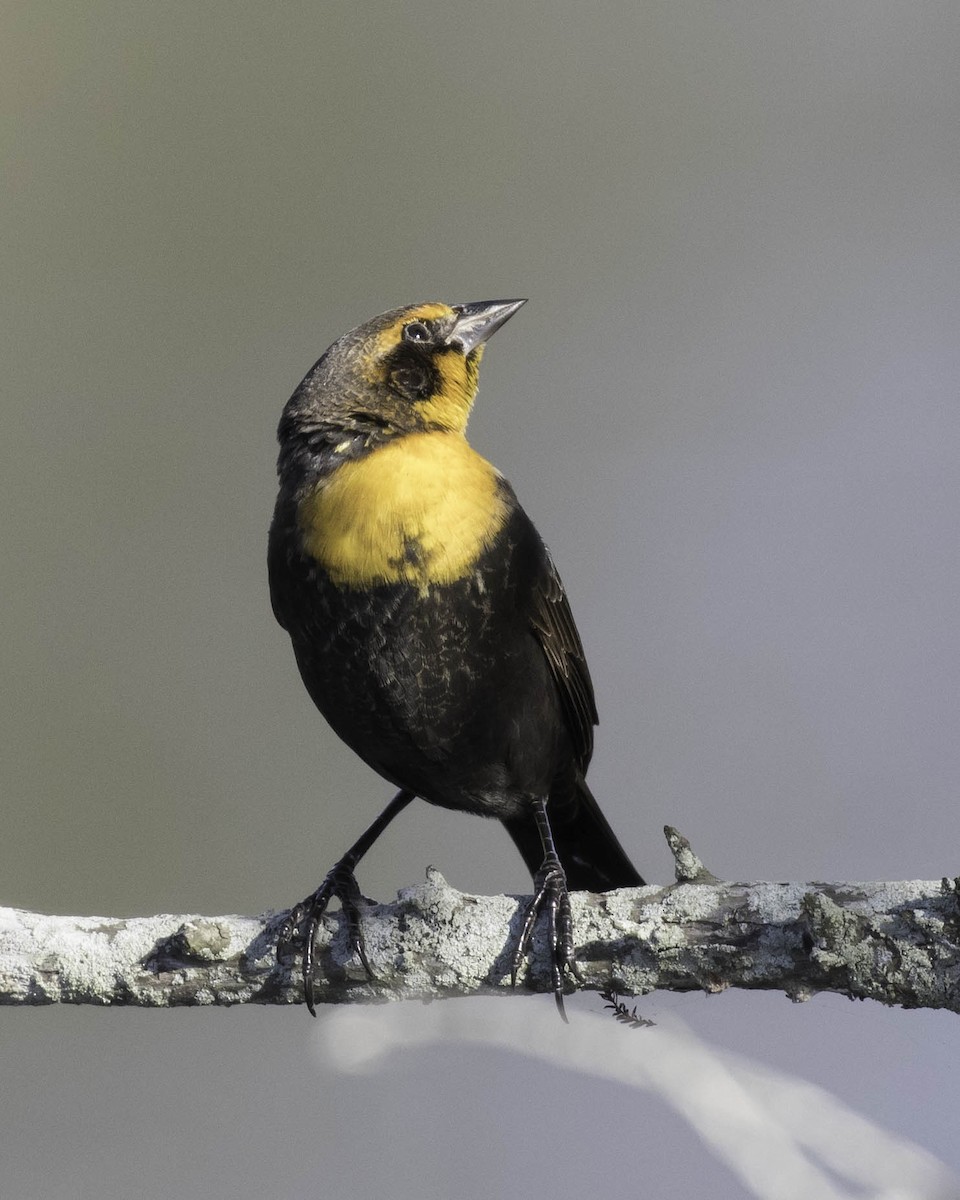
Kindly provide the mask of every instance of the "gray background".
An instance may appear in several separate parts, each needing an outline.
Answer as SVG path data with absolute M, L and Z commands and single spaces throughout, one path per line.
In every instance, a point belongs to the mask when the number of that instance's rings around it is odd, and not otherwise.
M 655 881 L 672 877 L 660 826 L 677 824 L 718 874 L 731 879 L 935 878 L 959 872 L 960 557 L 958 553 L 960 149 L 960 12 L 954 3 L 596 3 L 152 5 L 98 1 L 81 6 L 6 5 L 1 38 L 3 397 L 0 413 L 0 772 L 3 902 L 65 913 L 255 912 L 299 899 L 389 796 L 389 789 L 332 739 L 310 704 L 267 601 L 264 557 L 280 406 L 331 339 L 380 310 L 409 301 L 532 298 L 488 350 L 471 439 L 510 477 L 558 559 L 589 654 L 602 718 L 591 783 L 640 869 Z M 599 1195 L 638 1173 L 654 1196 L 743 1196 L 742 1187 L 657 1100 L 491 1052 L 441 1048 L 401 1056 L 372 1078 L 323 1077 L 310 1050 L 315 1030 L 302 1010 L 138 1012 L 49 1010 L 0 1013 L 0 1196 L 22 1198 L 374 1196 Z M 648 997 L 646 1015 L 679 1014 L 703 1037 L 809 1079 L 957 1166 L 958 1019 L 821 997 L 798 1007 L 775 995 Z M 523 864 L 498 826 L 417 805 L 373 850 L 360 875 L 366 893 L 386 899 L 434 863 L 463 891 L 527 890 Z

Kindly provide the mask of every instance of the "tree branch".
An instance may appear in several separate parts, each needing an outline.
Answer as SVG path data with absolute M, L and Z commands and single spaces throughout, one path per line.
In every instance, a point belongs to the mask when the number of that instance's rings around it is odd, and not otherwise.
M 676 834 L 677 875 L 688 882 L 572 897 L 578 961 L 588 988 L 638 996 L 655 989 L 716 992 L 731 987 L 782 991 L 797 1001 L 824 990 L 906 1007 L 960 1009 L 960 881 L 841 884 L 735 883 L 715 881 Z M 284 1004 L 302 1002 L 298 958 L 276 959 L 277 931 L 286 913 L 249 917 L 156 916 L 128 919 L 57 917 L 0 907 L 0 1005 L 62 1003 L 162 1007 L 187 1005 Z M 372 905 L 363 912 L 366 948 L 377 978 L 371 982 L 350 952 L 339 913 L 325 918 L 319 939 L 317 1001 L 329 1003 L 444 997 L 509 991 L 511 947 L 515 946 L 526 905 L 524 898 L 460 894 L 431 868 L 425 884 L 402 891 L 394 905 Z M 543 993 L 551 990 L 543 937 L 536 939 L 524 986 Z

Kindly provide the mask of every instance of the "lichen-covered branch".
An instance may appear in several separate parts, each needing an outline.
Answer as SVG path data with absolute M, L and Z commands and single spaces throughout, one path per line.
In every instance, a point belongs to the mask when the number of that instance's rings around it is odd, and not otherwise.
M 578 961 L 588 988 L 640 995 L 654 989 L 719 991 L 729 987 L 780 990 L 797 1001 L 826 990 L 897 1006 L 960 1009 L 960 894 L 957 881 L 843 884 L 737 883 L 715 881 L 678 844 L 678 875 L 693 874 L 699 881 L 572 896 Z M 158 916 L 126 919 L 50 916 L 0 907 L 0 1003 L 164 1006 L 254 1003 L 296 1003 L 302 1000 L 297 961 L 276 959 L 276 934 L 285 914 L 250 917 Z M 367 952 L 377 977 L 372 982 L 350 952 L 338 913 L 324 919 L 318 955 L 317 1001 L 333 1003 L 504 993 L 509 989 L 510 959 L 525 907 L 522 897 L 462 895 L 431 870 L 425 884 L 401 892 L 396 904 L 370 906 L 363 915 Z M 536 940 L 524 986 L 539 991 L 551 991 L 543 941 Z

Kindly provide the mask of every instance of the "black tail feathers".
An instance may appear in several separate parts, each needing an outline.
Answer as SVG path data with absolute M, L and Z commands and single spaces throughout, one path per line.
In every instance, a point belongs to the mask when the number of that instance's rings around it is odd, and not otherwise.
M 621 846 L 584 780 L 578 778 L 575 795 L 570 800 L 556 806 L 552 798 L 547 807 L 556 850 L 567 877 L 567 886 L 572 891 L 606 891 L 621 887 L 643 886 L 644 881 Z M 528 820 L 503 822 L 533 876 L 542 865 L 544 850 L 532 815 Z

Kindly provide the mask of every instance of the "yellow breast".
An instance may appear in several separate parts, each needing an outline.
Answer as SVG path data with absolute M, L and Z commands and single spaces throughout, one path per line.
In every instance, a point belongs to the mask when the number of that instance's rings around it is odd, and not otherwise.
M 386 583 L 408 582 L 424 589 L 431 584 L 447 584 L 470 575 L 479 556 L 491 545 L 510 512 L 495 468 L 469 447 L 462 435 L 445 432 L 409 434 L 389 442 L 364 457 L 344 463 L 300 503 L 299 517 L 306 550 L 325 568 L 335 582 L 343 586 L 363 587 Z

